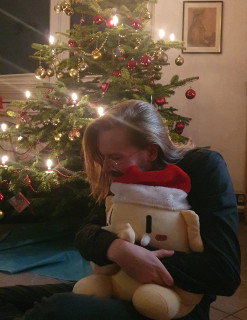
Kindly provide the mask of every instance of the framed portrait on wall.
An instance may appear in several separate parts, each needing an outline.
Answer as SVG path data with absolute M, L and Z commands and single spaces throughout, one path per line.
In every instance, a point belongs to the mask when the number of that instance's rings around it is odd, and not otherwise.
M 222 27 L 223 5 L 223 1 L 183 1 L 183 22 L 182 39 L 183 39 L 185 48 L 183 49 L 183 53 L 222 53 Z

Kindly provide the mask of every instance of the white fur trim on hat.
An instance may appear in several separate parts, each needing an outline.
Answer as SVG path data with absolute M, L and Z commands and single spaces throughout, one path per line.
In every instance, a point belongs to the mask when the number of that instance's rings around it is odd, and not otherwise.
M 186 198 L 187 197 L 187 193 L 180 189 L 164 187 L 157 186 L 153 186 L 138 184 L 127 184 L 115 182 L 111 184 L 110 189 L 114 195 L 111 199 L 112 203 L 131 203 L 154 207 L 161 208 L 174 211 L 179 210 L 186 210 L 191 208 Z

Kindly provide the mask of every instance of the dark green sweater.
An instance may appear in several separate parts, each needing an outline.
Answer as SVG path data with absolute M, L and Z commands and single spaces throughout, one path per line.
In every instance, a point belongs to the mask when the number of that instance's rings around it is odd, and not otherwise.
M 176 252 L 172 257 L 160 259 L 172 276 L 176 285 L 185 290 L 197 293 L 203 293 L 204 297 L 200 303 L 190 314 L 183 318 L 185 320 L 204 320 L 208 319 L 209 304 L 214 301 L 216 295 L 221 295 L 228 296 L 232 295 L 240 284 L 240 250 L 237 236 L 238 222 L 238 215 L 235 196 L 230 178 L 224 161 L 220 154 L 216 152 L 203 149 L 198 149 L 187 152 L 184 157 L 177 165 L 187 173 L 191 180 L 191 190 L 188 195 L 188 200 L 192 208 L 198 215 L 200 219 L 200 230 L 204 246 L 204 253 L 190 253 Z M 76 236 L 76 241 L 78 248 L 85 259 L 92 261 L 99 265 L 104 265 L 110 263 L 106 257 L 106 252 L 112 241 L 116 239 L 115 235 L 109 232 L 102 230 L 100 227 L 106 224 L 105 206 L 99 206 L 94 209 L 88 217 Z

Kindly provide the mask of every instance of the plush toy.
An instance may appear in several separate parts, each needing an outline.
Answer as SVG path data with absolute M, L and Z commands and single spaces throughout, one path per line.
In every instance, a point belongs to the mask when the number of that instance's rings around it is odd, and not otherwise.
M 136 166 L 129 167 L 124 175 L 115 179 L 111 186 L 112 195 L 110 208 L 107 212 L 107 218 L 108 226 L 103 228 L 118 235 L 118 237 L 127 241 L 140 243 L 143 247 L 148 245 L 154 248 L 187 252 L 194 251 L 199 252 L 203 251 L 203 244 L 200 236 L 198 216 L 191 210 L 186 198 L 190 188 L 190 180 L 186 173 L 176 166 L 169 164 L 163 170 L 140 172 Z M 200 302 L 202 295 L 185 291 L 176 286 L 166 287 L 154 284 L 142 284 L 129 277 L 124 271 L 120 270 L 114 274 L 110 274 L 111 265 L 105 268 L 105 274 L 95 273 L 78 281 L 74 287 L 73 292 L 80 294 L 90 294 L 102 297 L 113 297 L 126 300 L 132 300 L 133 304 L 139 313 L 151 319 L 160 320 L 165 320 L 182 317 L 191 312 L 196 305 Z

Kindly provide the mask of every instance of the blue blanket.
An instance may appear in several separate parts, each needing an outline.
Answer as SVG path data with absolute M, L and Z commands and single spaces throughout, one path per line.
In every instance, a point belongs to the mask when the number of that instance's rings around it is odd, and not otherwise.
M 1 225 L 0 258 L 0 270 L 11 273 L 26 272 L 30 272 L 55 278 L 62 280 L 67 280 L 76 281 L 83 277 L 88 276 L 91 272 L 91 267 L 88 261 L 83 259 L 73 243 L 76 226 L 75 222 L 66 221 L 54 222 L 19 224 L 6 226 L 6 230 L 4 232 L 4 225 Z

